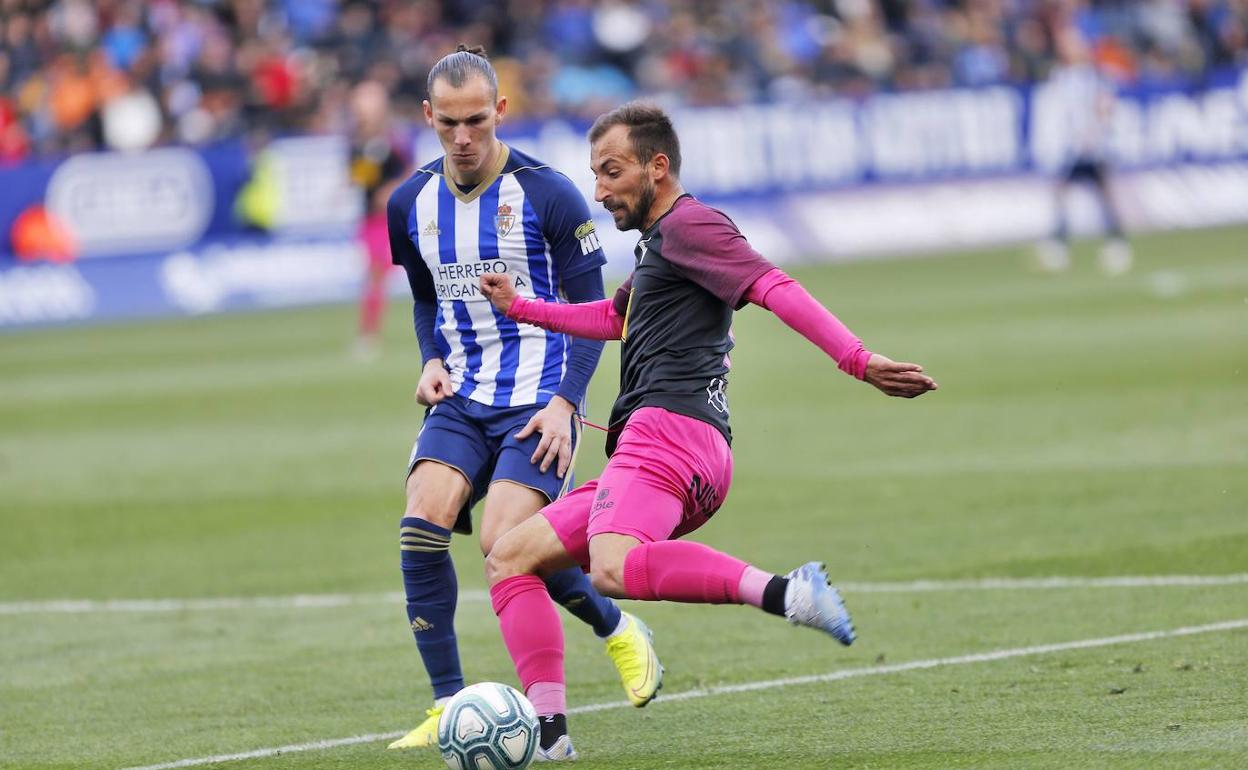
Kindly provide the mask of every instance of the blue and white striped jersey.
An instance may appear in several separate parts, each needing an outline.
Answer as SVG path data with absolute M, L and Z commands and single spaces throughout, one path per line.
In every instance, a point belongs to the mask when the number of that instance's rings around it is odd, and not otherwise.
M 474 188 L 465 192 L 443 172 L 443 158 L 424 166 L 394 192 L 389 202 L 388 215 L 393 262 L 405 266 L 418 307 L 422 301 L 436 302 L 435 350 L 449 370 L 455 393 L 487 405 L 502 407 L 543 404 L 556 394 L 565 374 L 571 342 L 567 336 L 515 322 L 498 313 L 478 289 L 478 278 L 485 272 L 508 273 L 521 296 L 549 301 L 565 301 L 562 282 L 601 267 L 605 262 L 585 200 L 567 177 L 530 156 L 504 146 L 494 169 Z M 427 360 L 435 353 L 421 349 Z

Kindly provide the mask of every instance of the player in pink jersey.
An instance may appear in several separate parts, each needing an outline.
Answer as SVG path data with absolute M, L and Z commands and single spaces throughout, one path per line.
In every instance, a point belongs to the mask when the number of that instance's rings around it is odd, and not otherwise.
M 593 585 L 606 596 L 644 600 L 748 604 L 826 632 L 847 646 L 854 640 L 854 628 L 842 600 L 819 563 L 809 562 L 780 577 L 702 544 L 675 539 L 702 526 L 724 502 L 732 476 L 727 392 L 732 312 L 750 302 L 768 309 L 834 359 L 842 370 L 893 396 L 913 398 L 937 387 L 918 365 L 893 361 L 865 349 L 860 340 L 797 283 L 754 251 L 729 218 L 685 193 L 679 181 L 680 145 L 669 118 L 657 107 L 632 102 L 598 118 L 589 134 L 597 200 L 611 213 L 619 230 L 640 230 L 634 272 L 612 299 L 569 306 L 519 298 L 504 275 L 486 274 L 480 286 L 499 310 L 515 320 L 582 337 L 621 340 L 621 387 L 610 418 L 609 461 L 601 476 L 554 503 L 498 540 L 486 561 L 492 601 L 523 687 L 541 715 L 561 719 L 566 710 L 561 625 L 540 576 L 575 563 L 590 572 Z

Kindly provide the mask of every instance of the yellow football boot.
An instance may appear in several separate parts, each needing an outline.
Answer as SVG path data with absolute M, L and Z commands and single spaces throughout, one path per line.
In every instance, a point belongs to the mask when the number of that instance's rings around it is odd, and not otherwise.
M 440 718 L 444 710 L 444 706 L 436 706 L 426 710 L 426 718 L 422 723 L 402 737 L 389 744 L 388 749 L 402 749 L 432 747 L 438 746 L 438 730 Z
M 625 629 L 607 639 L 607 653 L 617 668 L 622 684 L 631 703 L 640 709 L 652 701 L 661 687 L 664 670 L 653 648 L 651 632 L 641 620 L 628 613 L 623 613 L 626 623 Z

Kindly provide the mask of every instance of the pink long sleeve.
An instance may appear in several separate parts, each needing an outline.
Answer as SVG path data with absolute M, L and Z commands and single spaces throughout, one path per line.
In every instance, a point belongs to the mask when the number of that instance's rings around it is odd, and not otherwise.
M 748 301 L 770 310 L 787 325 L 811 341 L 836 361 L 840 369 L 860 380 L 864 378 L 868 361 L 872 354 L 862 343 L 840 320 L 817 301 L 795 280 L 776 267 L 755 280 L 744 295 Z
M 620 340 L 625 318 L 617 312 L 611 298 L 588 303 L 566 304 L 516 297 L 506 315 L 514 320 L 581 338 L 599 340 Z

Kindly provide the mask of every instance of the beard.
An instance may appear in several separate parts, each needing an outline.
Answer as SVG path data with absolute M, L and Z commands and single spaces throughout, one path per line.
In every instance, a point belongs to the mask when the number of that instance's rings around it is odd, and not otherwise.
M 622 212 L 622 217 L 616 219 L 617 229 L 621 231 L 642 230 L 645 223 L 645 219 L 652 207 L 656 196 L 656 191 L 653 182 L 647 179 L 642 182 L 635 207 L 623 206 L 616 210 Z

